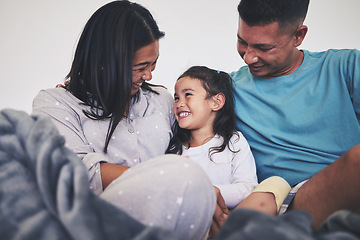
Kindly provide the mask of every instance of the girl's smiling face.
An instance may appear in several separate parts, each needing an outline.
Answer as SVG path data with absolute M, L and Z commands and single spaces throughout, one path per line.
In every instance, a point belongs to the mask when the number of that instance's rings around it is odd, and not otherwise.
M 206 131 L 212 130 L 215 117 L 216 113 L 213 109 L 213 100 L 208 94 L 204 88 L 201 80 L 189 77 L 183 77 L 178 80 L 175 85 L 175 92 L 174 96 L 175 102 L 173 106 L 173 110 L 175 114 L 176 119 L 178 122 L 180 128 L 188 129 L 193 131 L 197 130 Z

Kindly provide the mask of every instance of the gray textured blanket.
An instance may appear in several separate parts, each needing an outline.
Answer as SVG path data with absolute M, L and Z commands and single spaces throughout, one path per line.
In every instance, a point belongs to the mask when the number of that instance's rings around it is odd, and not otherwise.
M 0 239 L 27 239 L 31 240 L 74 239 L 80 240 L 101 239 L 174 239 L 170 233 L 160 229 L 146 227 L 134 220 L 119 209 L 102 200 L 90 192 L 88 185 L 88 178 L 85 168 L 79 158 L 72 152 L 64 147 L 64 138 L 59 135 L 55 127 L 49 119 L 44 117 L 31 117 L 25 113 L 12 110 L 3 110 L 0 115 Z
M 248 209 L 241 209 L 231 213 L 216 239 L 219 240 L 261 240 L 265 239 L 288 240 L 358 240 L 360 236 L 360 211 L 356 212 L 340 211 L 331 216 L 318 232 L 312 229 L 312 218 L 306 211 L 292 211 L 280 216 L 272 216 L 268 215 Z
M 79 158 L 72 152 L 64 147 L 64 138 L 60 136 L 49 118 L 37 116 L 30 116 L 22 112 L 11 110 L 3 110 L 0 114 L 0 239 L 48 240 L 59 239 L 91 240 L 134 239 L 140 240 L 149 239 L 159 239 L 166 240 L 175 239 L 171 233 L 162 229 L 146 227 L 134 220 L 130 216 L 91 193 L 88 187 L 88 178 L 85 168 Z M 312 221 L 310 215 L 305 212 L 293 211 L 279 217 L 266 215 L 252 210 L 241 209 L 233 212 L 229 217 L 216 239 L 220 240 L 257 239 L 295 239 L 312 240 L 339 239 L 354 240 L 360 238 L 360 212 L 339 211 L 329 218 L 320 231 L 314 232 L 311 228 Z

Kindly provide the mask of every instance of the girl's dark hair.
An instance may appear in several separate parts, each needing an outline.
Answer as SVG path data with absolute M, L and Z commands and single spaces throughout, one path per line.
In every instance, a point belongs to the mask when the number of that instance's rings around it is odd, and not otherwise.
M 228 73 L 217 71 L 204 66 L 193 66 L 181 75 L 178 80 L 184 77 L 188 77 L 200 80 L 207 93 L 207 98 L 210 98 L 220 93 L 224 94 L 225 98 L 224 106 L 217 112 L 213 125 L 213 132 L 223 137 L 224 140 L 221 146 L 211 148 L 209 151 L 210 160 L 212 153 L 221 152 L 228 146 L 229 150 L 234 152 L 235 151 L 229 147 L 229 142 L 234 133 L 235 125 L 235 107 L 232 86 L 232 80 Z M 177 121 L 176 121 L 173 127 L 174 136 L 171 140 L 166 153 L 182 154 L 182 146 L 188 144 L 188 148 L 191 134 L 191 130 L 180 128 Z
M 126 1 L 113 1 L 99 8 L 91 17 L 86 24 L 78 42 L 70 72 L 65 78 L 71 81 L 66 87 L 71 93 L 83 102 L 83 104 L 90 107 L 89 111 L 84 111 L 87 117 L 96 120 L 101 120 L 109 118 L 110 122 L 105 142 L 104 151 L 106 154 L 110 139 L 119 122 L 127 115 L 131 101 L 138 101 L 138 94 L 132 99 L 131 95 L 133 58 L 136 51 L 141 48 L 163 37 L 164 33 L 160 31 L 150 12 L 139 4 Z M 151 89 L 152 85 L 144 82 L 141 88 L 156 92 Z

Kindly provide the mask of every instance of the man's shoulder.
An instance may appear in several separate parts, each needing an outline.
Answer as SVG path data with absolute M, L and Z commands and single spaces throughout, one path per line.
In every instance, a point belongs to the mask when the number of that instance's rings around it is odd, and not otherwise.
M 314 52 L 306 50 L 301 50 L 304 52 L 305 56 L 308 56 L 314 58 L 346 58 L 352 55 L 360 55 L 360 51 L 357 49 L 328 49 L 328 50 L 316 52 Z
M 314 52 L 306 50 L 302 50 L 304 54 L 304 58 L 301 69 L 330 69 L 335 70 L 341 68 L 346 68 L 350 62 L 355 64 L 360 61 L 360 51 L 356 49 L 329 49 L 324 51 Z
M 241 67 L 237 70 L 230 73 L 230 75 L 233 80 L 234 81 L 238 81 L 242 79 L 244 79 L 244 77 L 250 77 L 252 76 L 249 71 L 248 66 L 243 66 Z

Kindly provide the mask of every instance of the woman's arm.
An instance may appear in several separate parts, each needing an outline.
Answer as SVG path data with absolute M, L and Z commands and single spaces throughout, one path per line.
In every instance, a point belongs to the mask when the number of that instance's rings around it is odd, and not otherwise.
M 59 88 L 53 88 L 55 89 L 42 90 L 36 97 L 33 102 L 33 115 L 40 114 L 44 114 L 48 116 L 52 119 L 60 134 L 64 136 L 66 142 L 65 146 L 77 154 L 77 155 L 82 161 L 88 172 L 90 187 L 95 194 L 99 194 L 103 191 L 102 176 L 100 167 L 100 163 L 109 161 L 103 152 L 96 152 L 91 143 L 87 138 L 87 134 L 93 134 L 91 133 L 84 132 L 84 121 L 94 121 L 86 117 L 82 111 L 83 107 L 77 99 L 70 94 L 65 89 Z M 104 180 L 106 184 L 110 179 L 115 177 L 115 175 L 121 175 L 124 170 L 114 170 L 119 168 L 115 166 L 111 171 L 115 174 Z M 116 174 L 114 173 L 120 171 Z
M 103 189 L 104 189 L 114 180 L 118 177 L 122 175 L 125 171 L 129 169 L 129 167 L 111 163 L 102 162 L 101 164 L 100 162 L 101 177 Z

